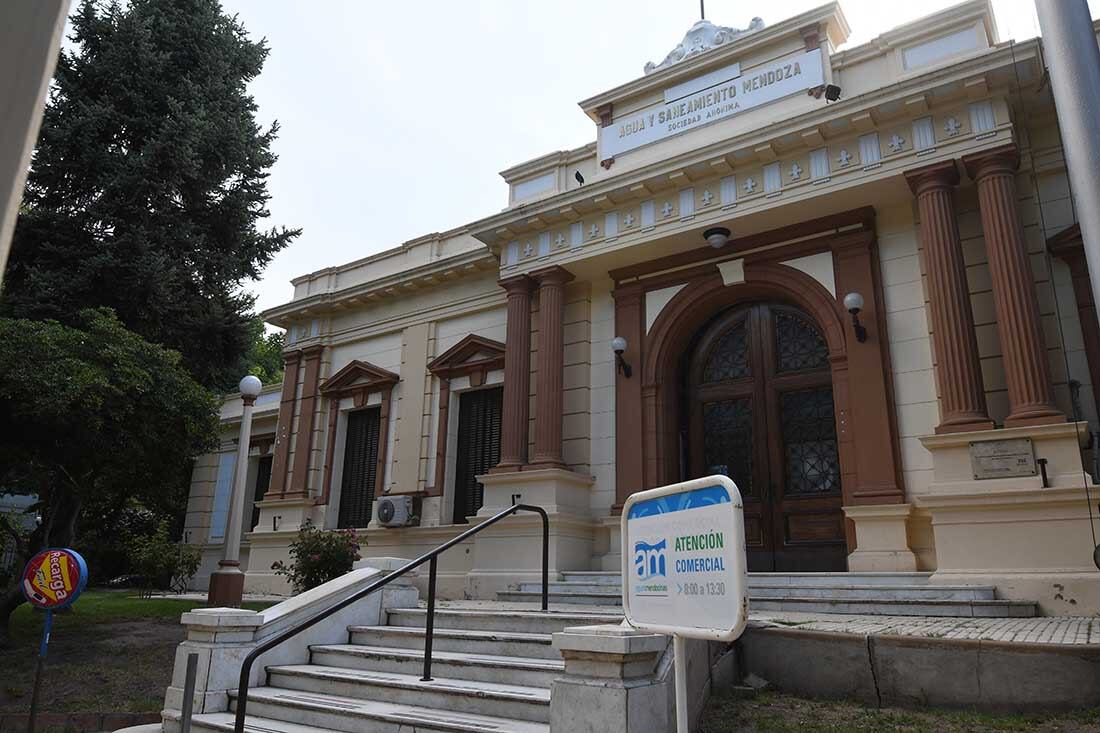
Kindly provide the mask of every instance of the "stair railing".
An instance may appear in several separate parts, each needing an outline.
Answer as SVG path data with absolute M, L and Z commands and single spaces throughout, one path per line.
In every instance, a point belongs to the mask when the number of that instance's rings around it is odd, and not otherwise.
M 422 681 L 431 681 L 432 647 L 433 643 L 437 565 L 437 557 L 448 549 L 507 517 L 520 511 L 534 512 L 540 515 L 542 524 L 542 577 L 541 610 L 548 611 L 548 566 L 549 526 L 547 512 L 541 507 L 522 504 L 513 505 L 406 564 L 314 616 L 258 645 L 243 660 L 239 680 L 234 729 L 236 733 L 244 733 L 249 683 L 253 665 L 258 657 L 339 611 L 382 588 L 392 581 L 425 563 L 429 562 L 428 603 L 426 621 L 423 672 Z

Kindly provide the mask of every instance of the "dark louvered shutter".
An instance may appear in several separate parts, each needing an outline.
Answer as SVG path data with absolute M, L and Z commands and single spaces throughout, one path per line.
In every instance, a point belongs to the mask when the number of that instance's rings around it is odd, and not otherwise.
M 269 487 L 272 471 L 273 456 L 267 455 L 260 458 L 258 464 L 256 483 L 254 494 L 254 502 L 261 502 Z M 254 503 L 252 513 L 250 528 L 255 529 L 259 520 L 260 509 Z
M 483 486 L 476 481 L 476 476 L 484 474 L 499 463 L 502 403 L 503 389 L 499 387 L 462 393 L 459 402 L 459 423 L 454 494 L 454 523 L 466 523 L 468 517 L 476 514 L 483 504 Z
M 365 528 L 371 519 L 376 479 L 380 432 L 380 407 L 375 407 L 348 413 L 338 526 L 342 528 Z

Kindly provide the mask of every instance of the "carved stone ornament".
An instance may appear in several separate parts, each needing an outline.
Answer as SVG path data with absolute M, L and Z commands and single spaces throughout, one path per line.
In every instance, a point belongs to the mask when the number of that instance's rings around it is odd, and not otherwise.
M 660 64 L 650 62 L 645 65 L 644 71 L 647 75 L 653 72 L 673 65 L 711 49 L 728 43 L 745 34 L 763 29 L 765 24 L 760 17 L 754 17 L 746 29 L 738 29 L 715 25 L 706 20 L 697 21 L 687 33 L 682 42 L 673 49 Z

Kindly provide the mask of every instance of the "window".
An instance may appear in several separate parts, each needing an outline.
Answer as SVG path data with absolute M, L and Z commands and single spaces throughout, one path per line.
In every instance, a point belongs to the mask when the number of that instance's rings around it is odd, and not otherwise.
M 462 393 L 459 397 L 458 433 L 454 493 L 454 523 L 467 523 L 467 517 L 475 515 L 483 504 L 483 486 L 475 479 L 479 475 L 485 474 L 499 463 L 503 388 L 498 387 Z
M 234 476 L 234 472 L 236 461 L 236 454 L 232 452 L 220 453 L 219 457 L 209 538 L 213 541 L 222 540 L 224 537 Z
M 255 529 L 259 521 L 260 509 L 254 502 L 261 502 L 269 487 L 271 478 L 272 471 L 273 455 L 266 455 L 259 458 L 257 472 L 256 483 L 254 493 L 254 501 L 249 528 Z
M 338 528 L 362 528 L 367 526 L 372 516 L 372 507 L 375 494 L 378 464 L 381 408 L 372 408 L 348 412 L 338 522 Z

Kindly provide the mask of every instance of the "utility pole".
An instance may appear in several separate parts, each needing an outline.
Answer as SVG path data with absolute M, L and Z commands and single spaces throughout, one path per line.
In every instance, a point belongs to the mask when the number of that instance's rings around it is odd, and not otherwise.
M 1086 0 L 1035 0 L 1041 29 L 1043 54 L 1050 73 L 1051 82 L 1064 149 L 1064 154 L 1083 243 L 1094 302 L 1100 302 L 1100 174 L 1100 52 Z

